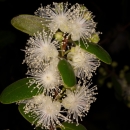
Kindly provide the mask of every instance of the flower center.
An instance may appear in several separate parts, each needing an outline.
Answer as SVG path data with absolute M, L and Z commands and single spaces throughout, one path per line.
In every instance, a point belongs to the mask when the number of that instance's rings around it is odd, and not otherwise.
M 74 95 L 70 95 L 64 99 L 62 103 L 65 108 L 70 109 L 72 106 L 73 105 L 75 104 L 75 99 Z
M 47 74 L 43 77 L 45 81 L 49 83 L 52 79 L 52 76 L 48 74 Z

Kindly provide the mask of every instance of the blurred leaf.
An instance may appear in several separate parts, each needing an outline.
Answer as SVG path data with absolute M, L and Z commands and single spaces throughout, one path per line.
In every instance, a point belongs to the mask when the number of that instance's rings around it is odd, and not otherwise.
M 107 52 L 108 51 L 106 51 L 100 46 L 98 44 L 92 43 L 89 42 L 88 45 L 89 45 L 86 49 L 86 47 L 83 42 L 84 41 L 80 41 L 80 46 L 81 48 L 88 52 L 93 54 L 99 59 L 103 62 L 107 64 L 111 64 L 112 60 L 110 56 Z M 78 46 L 79 44 L 78 42 L 75 42 Z
M 29 82 L 29 78 L 24 78 L 22 79 L 21 79 L 13 83 L 4 89 L 0 96 L 0 102 L 4 104 L 9 104 L 20 101 L 20 100 L 24 100 L 30 98 L 34 96 L 38 93 L 38 89 L 36 87 L 33 91 L 33 88 L 37 85 L 33 84 L 32 86 L 28 87 L 27 83 Z
M 2 48 L 9 44 L 14 43 L 15 39 L 15 34 L 12 32 L 8 30 L 0 30 L 0 48 Z
M 118 101 L 123 101 L 123 97 L 116 92 L 115 91 L 115 96 Z
M 122 86 L 121 85 L 115 76 L 110 77 L 112 78 L 112 82 L 117 95 L 120 97 L 122 96 Z
M 65 85 L 65 87 L 73 87 L 76 83 L 76 79 L 73 68 L 72 68 L 71 64 L 64 59 L 63 59 L 59 61 L 58 65 L 58 69 L 60 73 L 62 78 Z
M 130 84 L 130 73 L 126 73 L 125 76 L 127 83 Z
M 127 95 L 124 99 L 124 104 L 128 107 L 130 108 L 130 99 L 129 101 L 130 97 L 128 96 L 127 98 Z
M 61 130 L 87 130 L 84 126 L 80 124 L 77 126 L 76 127 L 76 123 L 69 123 L 65 122 L 63 123 L 62 123 L 65 128 L 62 128 L 61 126 Z
M 33 35 L 35 35 L 33 34 L 39 31 L 40 32 L 44 29 L 42 28 L 46 29 L 46 27 L 42 24 L 47 24 L 47 21 L 44 21 L 46 20 L 37 16 L 31 15 L 23 14 L 15 17 L 11 20 L 11 24 L 17 29 L 32 36 Z
M 126 103 L 125 103 L 128 108 L 130 108 L 130 102 Z

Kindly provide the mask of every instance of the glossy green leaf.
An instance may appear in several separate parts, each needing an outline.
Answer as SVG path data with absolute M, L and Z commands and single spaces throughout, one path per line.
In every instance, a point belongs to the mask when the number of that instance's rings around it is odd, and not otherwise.
M 33 117 L 35 116 L 33 112 L 33 116 L 32 118 L 31 114 L 32 113 L 25 114 L 24 111 L 23 106 L 24 108 L 24 104 L 20 104 L 18 107 L 18 109 L 20 113 L 26 120 L 32 124 L 36 125 L 37 123 L 36 121 L 35 123 L 35 118 L 33 118 Z M 34 129 L 39 130 L 47 130 L 43 128 L 44 129 L 40 128 L 40 126 Z
M 73 68 L 72 68 L 71 64 L 64 59 L 63 59 L 59 61 L 58 65 L 58 69 L 60 73 L 64 83 L 65 87 L 73 87 L 76 83 L 76 79 Z
M 34 119 L 35 120 L 31 115 L 31 113 L 25 114 L 24 111 L 23 106 L 24 108 L 24 104 L 20 104 L 18 107 L 18 109 L 20 113 L 26 120 L 32 124 L 33 124 L 33 121 L 35 125 Z
M 0 102 L 4 104 L 9 104 L 22 100 L 30 98 L 34 96 L 38 93 L 38 89 L 36 87 L 33 91 L 33 89 L 36 85 L 35 84 L 29 87 L 28 88 L 27 82 L 28 84 L 29 80 L 28 78 L 24 78 L 22 79 L 17 81 L 13 83 L 4 89 L 0 96 Z
M 44 29 L 42 28 L 46 29 L 45 25 L 44 27 L 43 24 L 47 24 L 47 22 L 45 21 L 46 20 L 37 16 L 31 15 L 23 14 L 15 17 L 11 20 L 11 24 L 17 29 L 32 36 L 33 34 L 34 36 L 34 32 L 35 34 L 38 30 L 40 32 Z
M 86 47 L 82 41 L 81 40 L 80 45 L 80 47 L 86 51 L 95 55 L 98 59 L 107 64 L 111 64 L 112 60 L 110 56 L 107 52 L 108 51 L 105 51 L 102 47 L 97 44 L 93 43 L 88 43 L 89 46 L 86 48 Z M 78 42 L 75 42 L 78 46 L 79 44 Z
M 77 126 L 76 127 L 76 123 L 69 123 L 65 122 L 63 123 L 62 123 L 65 128 L 62 128 L 61 126 L 61 130 L 87 130 L 84 126 L 80 124 Z

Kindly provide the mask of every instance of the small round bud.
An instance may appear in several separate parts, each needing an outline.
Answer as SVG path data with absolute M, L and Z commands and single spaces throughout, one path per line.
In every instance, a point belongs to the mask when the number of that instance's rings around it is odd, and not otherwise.
M 105 75 L 107 74 L 104 68 L 100 67 L 99 70 L 99 74 L 100 72 L 103 76 L 107 76 Z
M 75 51 L 75 47 L 72 47 L 70 51 L 74 53 Z
M 103 85 L 104 84 L 104 80 L 103 79 L 99 79 L 98 81 L 100 85 Z
M 94 43 L 98 43 L 100 39 L 98 33 L 96 33 L 92 34 L 93 35 L 89 38 L 89 42 L 90 41 Z
M 124 71 L 128 71 L 129 70 L 129 66 L 127 65 L 124 66 Z
M 56 32 L 54 36 L 56 40 L 61 41 L 64 39 L 63 34 L 62 32 Z
M 124 78 L 125 76 L 125 74 L 123 70 L 121 70 L 119 76 L 120 78 Z
M 118 64 L 116 61 L 113 61 L 111 65 L 111 66 L 115 68 L 116 66 L 117 68 Z
M 108 88 L 112 88 L 112 82 L 107 82 L 107 86 Z

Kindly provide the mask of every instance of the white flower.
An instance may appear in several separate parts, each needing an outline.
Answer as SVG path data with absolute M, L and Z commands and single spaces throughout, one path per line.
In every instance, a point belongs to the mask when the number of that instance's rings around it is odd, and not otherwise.
M 58 56 L 58 52 L 55 46 L 59 43 L 58 42 L 54 40 L 52 42 L 53 34 L 47 34 L 43 29 L 43 32 L 39 33 L 38 31 L 37 35 L 36 33 L 34 37 L 30 37 L 30 38 L 27 43 L 26 49 L 24 50 L 25 52 L 25 61 L 24 59 L 23 64 L 24 62 L 31 68 L 40 68 L 38 67 L 42 64 L 44 65 L 48 64 L 48 61 L 49 63 L 51 59 L 59 57 Z
M 92 103 L 97 99 L 93 96 L 95 95 L 98 94 L 93 91 L 97 89 L 96 86 L 95 86 L 90 89 L 88 87 L 91 85 L 89 84 L 88 86 L 82 85 L 84 86 L 80 86 L 79 83 L 76 87 L 76 90 L 73 92 L 69 90 L 66 91 L 66 95 L 67 95 L 62 101 L 62 105 L 67 109 L 68 109 L 67 117 L 71 119 L 72 117 L 72 120 L 76 120 L 77 124 L 78 122 L 78 118 L 79 116 L 82 121 L 82 117 L 86 115 L 90 108 L 91 104 Z
M 33 124 L 35 124 L 37 128 L 39 125 L 42 128 L 50 129 L 51 128 L 55 130 L 56 130 L 56 125 L 59 125 L 63 127 L 61 123 L 60 124 L 60 120 L 65 121 L 69 120 L 64 116 L 60 113 L 62 112 L 61 109 L 61 103 L 57 101 L 52 101 L 51 97 L 47 96 L 43 96 L 43 94 L 40 95 L 39 94 L 37 98 L 37 96 L 33 97 L 34 98 L 29 101 L 27 99 L 26 105 L 25 103 L 24 110 L 25 114 L 30 113 L 31 113 L 30 116 L 34 118 Z M 31 102 L 31 106 L 30 104 Z
M 42 6 L 39 8 L 38 9 L 35 13 L 35 15 L 37 15 L 45 19 L 50 23 L 47 25 L 51 31 L 55 33 L 58 29 L 59 29 L 64 32 L 68 32 L 69 28 L 68 27 L 69 14 L 71 13 L 70 9 L 68 9 L 68 3 L 62 3 L 64 2 L 58 3 L 53 2 L 52 8 L 51 5 L 47 5 L 47 6 L 43 8 Z
M 40 92 L 41 91 L 43 90 L 47 92 L 47 93 L 52 92 L 53 92 L 53 90 L 59 91 L 57 90 L 59 90 L 59 86 L 62 84 L 62 80 L 58 70 L 57 67 L 58 61 L 60 60 L 56 59 L 51 63 L 51 64 L 44 69 L 45 68 L 39 68 L 39 70 L 35 69 L 37 70 L 33 69 L 34 70 L 28 70 L 27 75 L 30 75 L 31 77 L 30 76 L 31 80 L 29 81 L 30 87 L 33 84 L 37 84 L 35 88 L 38 88 Z
M 93 33 L 95 33 L 95 30 L 96 24 L 93 20 L 92 18 L 94 17 L 92 16 L 90 11 L 88 11 L 88 10 L 85 6 L 78 4 L 73 5 L 76 7 L 73 9 L 73 13 L 71 17 L 69 26 L 70 28 L 70 32 L 69 32 L 71 35 L 72 40 L 75 41 L 79 41 L 81 39 L 84 41 L 86 41 L 86 39 L 90 38 Z
M 62 32 L 70 34 L 67 36 L 71 36 L 71 39 L 74 41 L 80 41 L 81 38 L 83 42 L 84 40 L 85 45 L 87 44 L 87 40 L 91 39 L 92 34 L 95 34 L 96 32 L 95 30 L 96 24 L 93 20 L 93 17 L 91 12 L 83 5 L 77 4 L 70 6 L 71 4 L 60 2 L 62 3 L 56 3 L 54 1 L 52 5 L 47 5 L 46 7 L 42 7 L 42 6 L 35 12 L 35 16 L 36 15 L 43 18 L 47 22 L 43 22 L 43 25 L 46 26 L 54 33 L 60 29 Z
M 33 112 L 33 110 L 35 107 L 45 103 L 45 100 L 42 100 L 45 98 L 44 93 L 37 95 L 30 99 L 19 101 L 18 104 L 25 104 L 24 109 L 25 114 L 30 113 L 28 112 Z
M 99 61 L 94 55 L 87 52 L 82 49 L 78 46 L 74 47 L 72 47 L 70 52 L 68 53 L 67 57 L 70 63 L 74 68 L 75 75 L 80 78 L 85 79 L 87 77 L 89 80 L 92 76 L 92 73 L 96 71 L 97 67 L 99 67 L 100 63 Z

